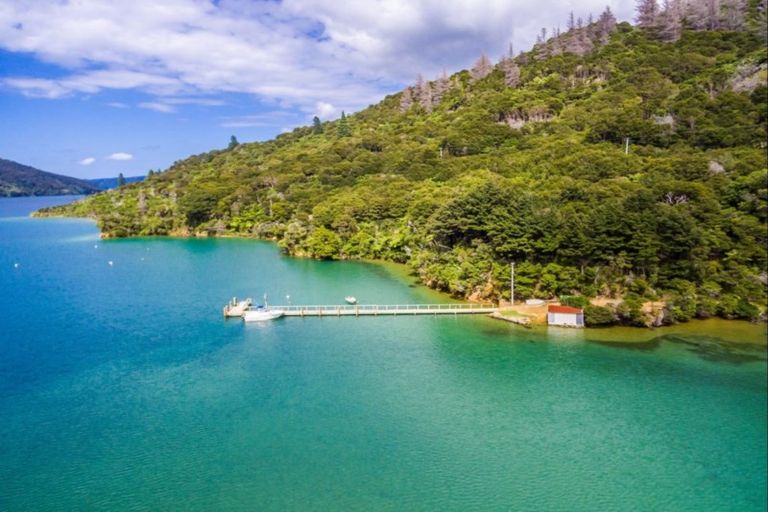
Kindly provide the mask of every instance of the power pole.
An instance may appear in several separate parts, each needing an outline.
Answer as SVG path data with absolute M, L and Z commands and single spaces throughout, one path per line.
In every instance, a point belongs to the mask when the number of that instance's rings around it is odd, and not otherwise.
M 511 261 L 511 275 L 510 279 L 511 295 L 511 304 L 509 305 L 513 306 L 514 304 L 514 290 L 515 268 L 515 263 Z

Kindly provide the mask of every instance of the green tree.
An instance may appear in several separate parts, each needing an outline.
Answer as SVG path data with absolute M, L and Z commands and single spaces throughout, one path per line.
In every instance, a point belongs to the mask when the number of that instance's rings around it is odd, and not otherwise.
M 208 221 L 213 217 L 215 209 L 221 197 L 225 194 L 225 190 L 215 184 L 209 183 L 198 183 L 185 194 L 179 201 L 179 206 L 181 211 L 184 215 L 188 226 L 194 228 Z
M 337 133 L 339 137 L 348 137 L 351 133 L 348 123 L 347 117 L 344 111 L 342 111 L 341 117 L 339 121 L 337 129 Z
M 237 139 L 233 134 L 230 138 L 230 141 L 228 145 L 228 150 L 231 150 L 239 146 L 239 143 Z
M 613 312 L 610 308 L 600 306 L 586 305 L 584 309 L 584 318 L 586 326 L 605 326 L 615 324 L 617 321 Z
M 314 134 L 319 134 L 323 132 L 323 129 L 322 124 L 318 116 L 314 116 L 312 130 Z
M 322 259 L 332 259 L 338 256 L 341 245 L 341 241 L 338 235 L 332 231 L 324 227 L 318 227 L 312 231 L 307 241 L 307 245 L 310 252 L 314 257 Z
M 564 295 L 560 297 L 560 303 L 565 306 L 568 306 L 578 308 L 584 308 L 589 304 L 589 300 L 582 296 Z
M 117 186 L 120 187 L 126 184 L 126 181 L 123 174 L 121 173 L 119 173 L 117 180 Z

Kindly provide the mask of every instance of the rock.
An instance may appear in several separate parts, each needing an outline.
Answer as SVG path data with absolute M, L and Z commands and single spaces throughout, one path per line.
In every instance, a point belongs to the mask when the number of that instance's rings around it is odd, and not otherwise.
M 734 74 L 729 81 L 729 85 L 734 92 L 751 92 L 759 86 L 765 84 L 768 76 L 768 63 L 763 62 L 761 63 L 747 63 L 743 64 L 737 68 Z
M 492 318 L 528 327 L 530 327 L 531 322 L 530 318 L 526 317 L 513 317 L 505 316 L 498 312 L 495 312 L 488 315 Z
M 723 165 L 719 162 L 715 160 L 710 160 L 708 165 L 708 169 L 711 174 L 720 174 L 726 171 Z
M 665 324 L 665 320 L 668 315 L 668 311 L 666 308 L 662 308 L 656 312 L 652 320 L 651 325 L 653 327 L 659 327 Z

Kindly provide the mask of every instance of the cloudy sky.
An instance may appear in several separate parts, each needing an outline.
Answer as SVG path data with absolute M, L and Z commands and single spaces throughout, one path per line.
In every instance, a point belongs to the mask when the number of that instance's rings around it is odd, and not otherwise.
M 0 5 L 0 156 L 47 170 L 82 177 L 145 174 L 149 168 L 165 168 L 175 160 L 227 144 L 232 133 L 241 141 L 262 140 L 309 122 L 315 114 L 325 121 L 364 107 L 412 82 L 418 72 L 431 79 L 444 69 L 451 72 L 468 67 L 482 52 L 497 60 L 513 41 L 516 51 L 529 49 L 541 27 L 564 26 L 569 10 L 586 18 L 590 12 L 598 15 L 608 4 L 620 20 L 632 19 L 634 2 L 597 0 L 248 0 L 136 0 L 115 2 L 108 0 L 1 0 Z

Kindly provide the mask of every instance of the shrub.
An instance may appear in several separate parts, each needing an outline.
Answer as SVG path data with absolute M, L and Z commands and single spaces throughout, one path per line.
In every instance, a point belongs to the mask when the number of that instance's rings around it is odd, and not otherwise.
M 341 247 L 341 242 L 339 237 L 333 232 L 323 227 L 319 227 L 312 232 L 307 241 L 307 246 L 314 257 L 321 259 L 332 259 L 337 256 Z
M 751 320 L 756 320 L 759 316 L 759 309 L 748 301 L 742 298 L 737 304 L 734 312 L 736 317 Z
M 692 319 L 697 314 L 697 302 L 693 295 L 675 296 L 668 300 L 667 307 L 668 310 L 671 315 L 670 321 L 674 323 L 677 322 L 686 322 Z
M 586 326 L 606 326 L 615 324 L 617 320 L 613 311 L 609 307 L 597 306 L 588 304 L 584 308 L 584 318 Z
M 584 296 L 569 295 L 565 296 L 560 296 L 560 303 L 565 306 L 568 306 L 578 308 L 585 308 L 589 303 L 588 299 Z
M 617 314 L 622 323 L 634 326 L 646 326 L 646 320 L 642 310 L 642 301 L 639 297 L 629 295 L 617 308 Z
M 723 294 L 720 299 L 717 312 L 719 316 L 728 319 L 732 319 L 736 317 L 736 310 L 739 304 L 739 298 L 732 294 Z

